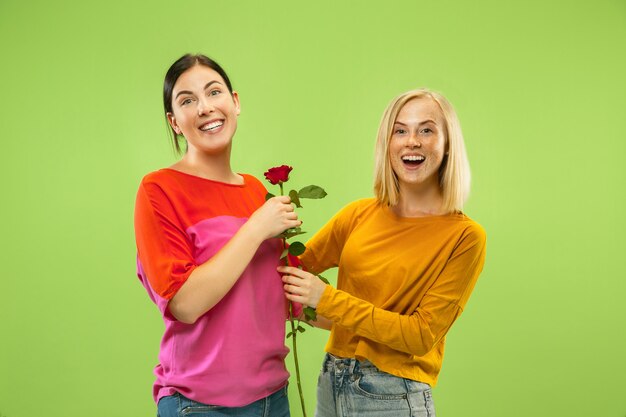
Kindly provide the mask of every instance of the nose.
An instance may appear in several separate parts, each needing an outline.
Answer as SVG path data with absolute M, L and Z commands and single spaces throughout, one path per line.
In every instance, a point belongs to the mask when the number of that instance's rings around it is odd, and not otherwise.
M 213 110 L 213 107 L 209 100 L 205 98 L 200 98 L 198 101 L 198 107 L 197 105 L 198 115 L 200 116 L 208 114 Z
M 418 133 L 415 131 L 409 134 L 407 142 L 407 146 L 410 148 L 421 148 L 422 145 L 420 141 L 419 142 Z

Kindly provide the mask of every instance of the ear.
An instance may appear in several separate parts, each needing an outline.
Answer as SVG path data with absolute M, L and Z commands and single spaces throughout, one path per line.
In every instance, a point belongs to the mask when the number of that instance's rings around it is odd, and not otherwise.
M 239 115 L 241 110 L 240 105 L 238 94 L 238 93 L 235 91 L 232 92 L 232 96 L 235 106 L 237 116 L 238 115 Z
M 176 133 L 177 135 L 181 135 L 182 133 L 178 125 L 177 124 L 176 119 L 172 112 L 171 112 L 166 113 L 166 114 L 168 122 L 171 127 Z

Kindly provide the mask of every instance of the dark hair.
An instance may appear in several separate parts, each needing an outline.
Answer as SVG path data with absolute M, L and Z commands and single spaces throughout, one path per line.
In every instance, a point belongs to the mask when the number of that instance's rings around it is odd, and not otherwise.
M 223 78 L 230 93 L 232 94 L 232 85 L 224 69 L 214 60 L 202 54 L 185 54 L 172 64 L 165 76 L 163 87 L 163 102 L 167 122 L 167 113 L 173 112 L 172 101 L 173 89 L 176 82 L 183 73 L 195 65 L 202 65 L 212 69 L 218 73 Z M 179 141 L 179 137 L 168 123 L 172 137 L 173 145 L 177 153 L 182 153 Z

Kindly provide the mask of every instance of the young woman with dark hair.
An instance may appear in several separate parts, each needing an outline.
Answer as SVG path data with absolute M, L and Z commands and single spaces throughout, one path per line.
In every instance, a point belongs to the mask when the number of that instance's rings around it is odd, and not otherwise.
M 161 313 L 165 324 L 165 331 L 161 344 L 153 393 L 160 417 L 191 415 L 211 416 L 215 415 L 289 417 L 287 393 L 288 372 L 283 361 L 289 350 L 285 345 L 285 321 L 288 311 L 280 277 L 276 271 L 282 249 L 281 241 L 273 237 L 287 229 L 301 225 L 288 197 L 278 196 L 265 201 L 266 189 L 255 177 L 232 171 L 230 156 L 240 108 L 239 97 L 222 67 L 206 56 L 188 54 L 177 60 L 166 73 L 163 92 L 165 115 L 174 135 L 174 146 L 183 157 L 171 166 L 146 175 L 139 186 L 135 210 L 138 276 Z

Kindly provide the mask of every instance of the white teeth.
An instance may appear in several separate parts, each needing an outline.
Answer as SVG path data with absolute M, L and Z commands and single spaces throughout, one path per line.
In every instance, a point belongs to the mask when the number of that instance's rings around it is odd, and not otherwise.
M 403 156 L 402 159 L 404 161 L 422 161 L 426 158 L 424 156 L 420 156 L 413 155 L 409 156 Z
M 209 123 L 200 127 L 200 130 L 204 131 L 213 130 L 223 125 L 223 121 L 216 121 Z

